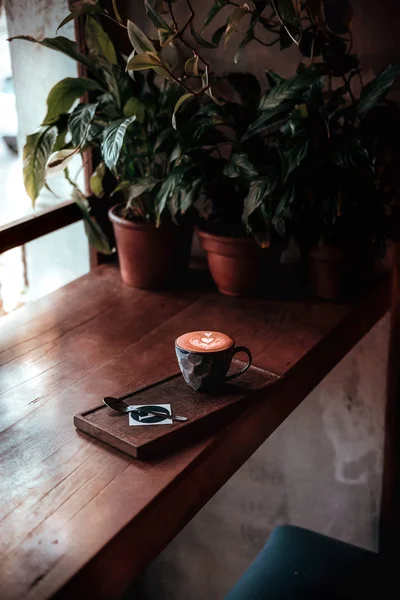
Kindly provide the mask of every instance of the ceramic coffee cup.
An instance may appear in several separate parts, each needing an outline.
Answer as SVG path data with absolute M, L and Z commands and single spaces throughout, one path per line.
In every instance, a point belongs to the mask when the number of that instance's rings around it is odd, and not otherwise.
M 180 369 L 187 384 L 198 391 L 217 389 L 221 384 L 242 374 L 250 367 L 252 360 L 251 354 L 248 348 L 241 346 L 236 346 L 233 337 L 220 332 L 210 331 L 197 331 L 184 334 L 175 340 L 175 349 Z M 227 375 L 233 356 L 241 352 L 247 354 L 248 362 L 239 372 Z

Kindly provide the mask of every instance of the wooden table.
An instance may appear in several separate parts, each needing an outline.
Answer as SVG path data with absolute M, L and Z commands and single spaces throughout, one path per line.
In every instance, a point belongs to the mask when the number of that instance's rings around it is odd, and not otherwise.
M 131 289 L 121 284 L 116 267 L 103 266 L 60 290 L 0 320 L 0 590 L 1 600 L 60 598 L 114 598 L 153 559 L 384 313 L 388 304 L 388 283 L 385 279 L 364 298 L 353 305 L 227 298 L 215 293 L 180 291 L 155 293 Z M 227 330 L 239 343 L 251 347 L 255 364 L 285 377 L 277 384 L 265 391 L 265 398 L 248 404 L 242 417 L 162 460 L 139 462 L 74 430 L 72 415 L 97 404 L 103 396 L 122 393 L 139 385 L 150 383 L 176 371 L 173 341 L 181 332 L 204 328 Z

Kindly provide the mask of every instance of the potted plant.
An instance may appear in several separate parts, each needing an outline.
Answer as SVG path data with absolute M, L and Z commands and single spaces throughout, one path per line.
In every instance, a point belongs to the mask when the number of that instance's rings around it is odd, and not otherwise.
M 358 58 L 352 50 L 352 7 L 348 0 L 339 3 L 283 0 L 234 5 L 216 0 L 205 22 L 206 26 L 218 15 L 225 15 L 225 24 L 222 28 L 225 41 L 229 41 L 234 33 L 242 36 L 234 60 L 238 61 L 243 51 L 250 42 L 268 46 L 279 43 L 282 50 L 296 44 L 304 61 L 293 78 L 285 79 L 270 71 L 273 86 L 259 103 L 258 115 L 241 141 L 259 136 L 275 139 L 281 159 L 280 187 L 281 201 L 276 207 L 274 220 L 280 232 L 295 236 L 308 260 L 313 287 L 318 296 L 333 298 L 341 294 L 349 282 L 366 273 L 376 249 L 384 240 L 385 191 L 393 186 L 388 182 L 388 164 L 398 152 L 394 147 L 394 140 L 398 140 L 399 108 L 383 100 L 398 73 L 398 67 L 389 67 L 365 87 Z
M 372 257 L 384 240 L 385 196 L 382 188 L 383 174 L 382 155 L 390 150 L 389 142 L 394 140 L 393 131 L 400 131 L 400 113 L 396 105 L 383 100 L 400 71 L 399 67 L 390 66 L 362 89 L 358 98 L 351 88 L 351 81 L 333 90 L 329 87 L 329 80 L 323 69 L 312 66 L 308 69 L 301 68 L 297 75 L 278 84 L 277 94 L 293 92 L 293 100 L 279 116 L 279 146 L 285 173 L 282 178 L 294 189 L 289 203 L 283 202 L 282 228 L 295 236 L 301 248 L 307 256 L 314 290 L 319 297 L 335 299 L 367 273 Z M 267 113 L 272 111 L 264 106 L 247 133 L 247 137 L 268 133 L 272 125 Z M 301 85 L 307 71 L 313 79 L 305 90 Z
M 233 89 L 236 97 L 225 101 L 222 106 L 209 107 L 219 119 L 219 127 L 224 137 L 219 155 L 215 157 L 220 170 L 214 184 L 207 187 L 207 195 L 209 202 L 207 218 L 201 220 L 198 227 L 198 233 L 203 247 L 206 252 L 210 271 L 219 290 L 223 293 L 235 296 L 254 295 L 268 280 L 268 268 L 274 260 L 278 263 L 284 242 L 279 233 L 279 226 L 275 218 L 275 212 L 280 199 L 280 156 L 275 146 L 260 136 L 246 142 L 243 137 L 256 115 L 261 96 L 261 87 L 255 76 L 249 73 L 228 73 L 221 78 Z
M 108 225 L 99 226 L 104 208 L 109 209 L 112 197 L 118 203 L 108 211 L 114 228 L 123 279 L 127 284 L 139 287 L 161 287 L 189 260 L 192 224 L 185 226 L 185 219 L 196 199 L 196 182 L 183 177 L 184 168 L 183 157 L 188 160 L 215 125 L 199 111 L 198 102 L 188 102 L 180 111 L 185 117 L 185 128 L 176 129 L 176 107 L 182 94 L 180 86 L 167 78 L 157 86 L 154 81 L 155 70 L 150 70 L 145 74 L 128 72 L 124 57 L 118 56 L 112 42 L 95 16 L 88 14 L 86 20 L 87 55 L 80 54 L 75 43 L 61 36 L 38 41 L 25 35 L 20 38 L 60 51 L 83 64 L 88 72 L 87 77 L 68 78 L 58 83 L 49 93 L 47 114 L 39 131 L 29 136 L 24 148 L 24 179 L 26 188 L 34 203 L 41 189 L 51 174 L 63 170 L 73 187 L 73 197 L 83 211 L 86 227 L 91 242 L 101 252 L 112 252 L 112 246 L 104 231 Z M 88 149 L 93 149 L 98 165 L 90 180 L 91 196 L 86 198 L 68 172 L 68 164 L 79 153 L 84 156 Z M 130 38 L 136 44 L 151 43 L 134 24 L 128 23 Z M 90 97 L 76 105 L 76 101 L 86 91 Z M 94 221 L 93 213 L 100 217 Z

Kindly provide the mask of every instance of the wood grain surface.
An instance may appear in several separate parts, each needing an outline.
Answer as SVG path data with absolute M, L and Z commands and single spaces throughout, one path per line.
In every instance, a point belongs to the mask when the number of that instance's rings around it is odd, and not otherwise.
M 62 289 L 0 320 L 0 595 L 2 600 L 60 598 L 116 598 L 134 578 L 165 546 L 385 312 L 388 304 L 388 283 L 385 279 L 355 306 L 229 298 L 215 293 L 199 293 L 195 291 L 146 292 L 127 288 L 120 281 L 118 269 L 104 265 Z M 255 365 L 286 377 L 265 390 L 265 398 L 250 403 L 241 416 L 182 449 L 151 461 L 141 462 L 75 431 L 73 415 L 95 406 L 101 397 L 122 394 L 127 390 L 154 382 L 175 372 L 174 339 L 183 332 L 198 329 L 222 330 L 232 335 L 237 342 L 251 348 Z M 157 526 L 158 515 L 163 514 L 163 528 Z
M 143 388 L 130 397 L 128 403 L 132 405 L 147 405 L 170 404 L 172 413 L 186 417 L 187 421 L 167 424 L 137 427 L 129 426 L 129 414 L 121 414 L 109 408 L 102 402 L 99 406 L 74 416 L 74 425 L 82 431 L 138 459 L 146 459 L 151 455 L 163 456 L 172 449 L 183 448 L 185 442 L 210 431 L 210 427 L 227 422 L 228 418 L 237 416 L 244 406 L 257 391 L 262 390 L 279 380 L 277 376 L 263 369 L 251 366 L 237 381 L 228 383 L 212 393 L 199 393 L 186 384 L 180 372 L 173 376 Z M 239 372 L 246 364 L 235 359 L 232 362 L 232 372 Z

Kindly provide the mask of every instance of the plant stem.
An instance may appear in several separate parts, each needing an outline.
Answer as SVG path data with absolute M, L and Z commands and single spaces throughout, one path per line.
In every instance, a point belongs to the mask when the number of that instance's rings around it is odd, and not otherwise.
M 356 101 L 351 89 L 350 81 L 346 79 L 345 75 L 342 75 L 342 78 L 345 84 L 346 84 L 347 90 L 352 101 L 354 104 Z
M 175 29 L 177 33 L 176 37 L 178 37 L 186 47 L 199 57 L 205 67 L 209 67 L 209 63 L 205 60 L 195 47 L 190 44 L 183 38 L 183 34 L 187 27 L 194 19 L 195 13 L 191 4 L 190 0 L 186 0 L 186 2 L 190 11 L 190 14 L 183 28 L 180 30 L 175 16 L 173 11 L 172 4 L 171 0 L 167 0 L 168 5 L 168 9 L 170 13 Z
M 190 14 L 185 24 L 182 29 L 179 29 L 179 25 L 174 14 L 171 0 L 167 0 L 168 8 L 175 30 L 177 38 L 200 59 L 204 66 L 208 82 L 209 72 L 209 64 L 194 46 L 191 45 L 183 36 L 184 32 L 190 23 L 194 20 L 195 14 L 190 0 L 186 0 L 186 2 L 190 11 Z M 187 92 L 197 96 L 204 93 L 211 88 L 209 84 L 194 92 L 183 82 L 182 78 L 178 78 L 170 71 L 169 71 L 172 78 L 184 88 Z
M 275 0 L 271 0 L 271 4 L 277 16 L 279 21 L 286 31 L 289 36 L 296 45 L 299 45 L 299 40 L 298 42 L 294 36 L 293 36 L 283 20 L 275 4 Z
M 111 16 L 108 12 L 105 11 L 102 13 L 101 14 L 109 19 L 119 26 L 125 29 L 127 29 L 127 26 L 117 20 Z

